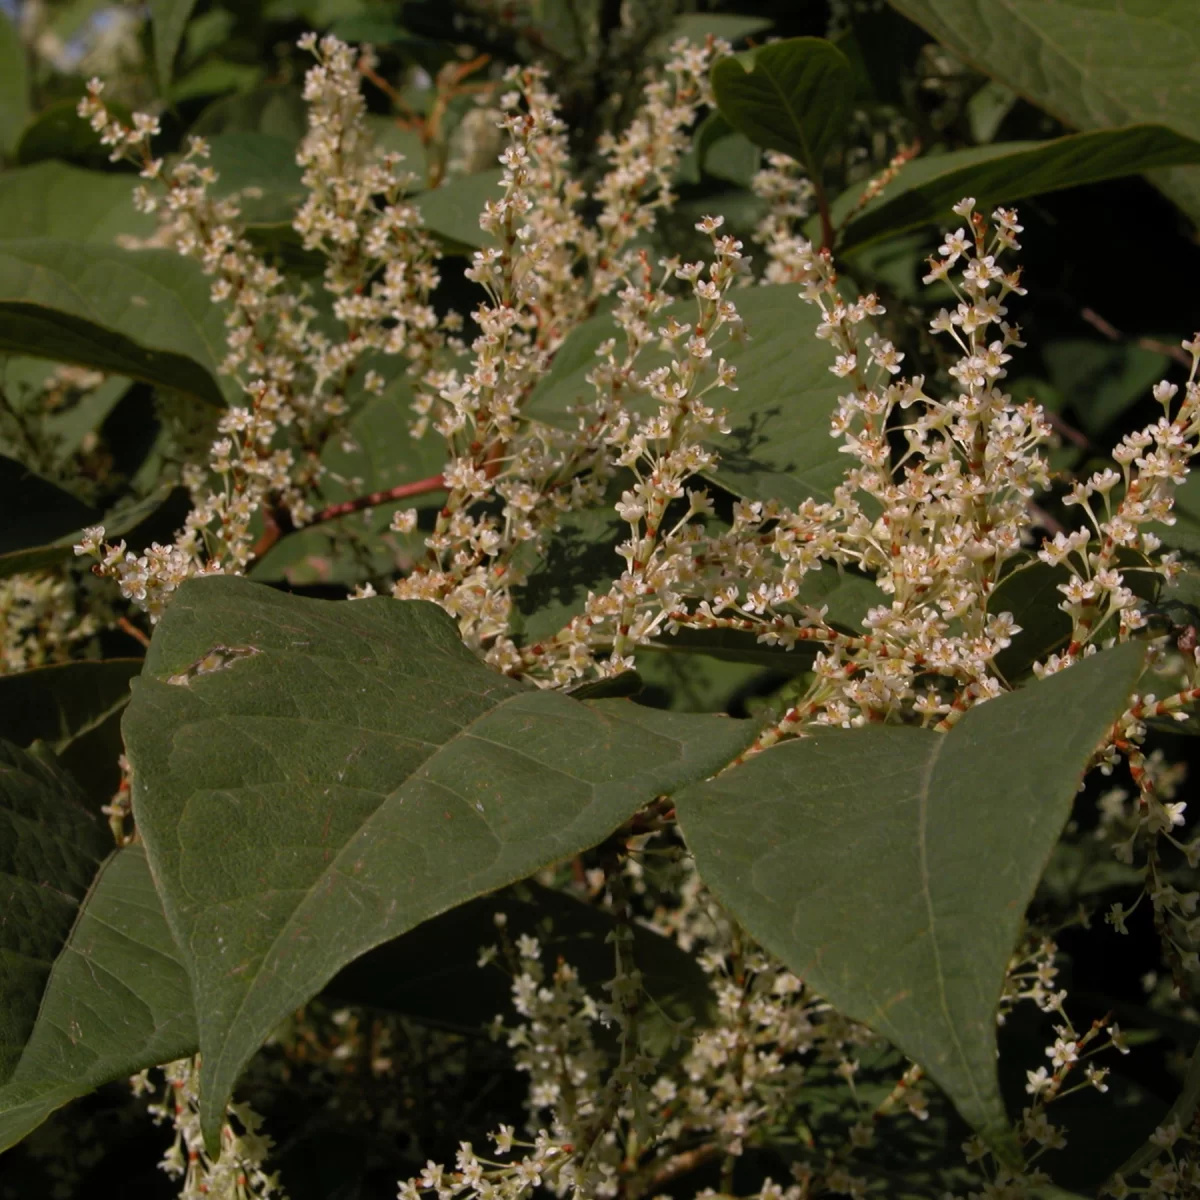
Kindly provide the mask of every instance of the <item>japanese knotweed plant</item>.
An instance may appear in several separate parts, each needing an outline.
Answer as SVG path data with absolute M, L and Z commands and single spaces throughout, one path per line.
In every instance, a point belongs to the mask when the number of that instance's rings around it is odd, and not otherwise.
M 176 1134 L 162 1164 L 189 1197 L 278 1195 L 261 1117 L 231 1094 L 259 1048 L 292 1018 L 334 1076 L 352 1057 L 384 1084 L 417 1069 L 382 1025 L 352 1053 L 348 1010 L 290 1018 L 319 994 L 423 1017 L 462 1006 L 479 976 L 505 971 L 512 1005 L 491 1030 L 527 1083 L 522 1124 L 498 1122 L 485 1149 L 462 1135 L 457 1155 L 398 1182 L 400 1197 L 888 1196 L 888 1144 L 913 1161 L 929 1116 L 966 1154 L 930 1165 L 903 1195 L 1044 1196 L 1069 1133 L 1054 1106 L 1083 1090 L 1102 1103 L 1127 1040 L 1114 1014 L 1075 1004 L 1061 981 L 1055 928 L 1024 916 L 1091 770 L 1128 781 L 1089 807 L 1097 847 L 1139 872 L 1137 897 L 1106 912 L 1114 938 L 1145 905 L 1176 1009 L 1186 1008 L 1200 968 L 1193 871 L 1200 857 L 1176 770 L 1146 748 L 1155 723 L 1188 720 L 1200 693 L 1196 631 L 1153 620 L 1186 568 L 1163 544 L 1200 438 L 1200 335 L 1182 344 L 1187 379 L 1153 387 L 1161 418 L 1121 439 L 1108 464 L 1062 488 L 1049 465 L 1055 431 L 1042 407 L 1003 390 L 1023 343 L 1017 210 L 962 197 L 923 280 L 945 299 L 925 332 L 942 346 L 916 374 L 879 294 L 856 294 L 838 274 L 838 249 L 898 186 L 915 147 L 891 148 L 839 216 L 823 172 L 851 105 L 841 52 L 815 38 L 768 44 L 746 63 L 718 38 L 674 44 L 626 126 L 603 135 L 582 171 L 544 67 L 514 65 L 476 94 L 479 126 L 504 138 L 465 270 L 436 228 L 454 173 L 433 190 L 374 139 L 361 83 L 380 63 L 333 37 L 310 36 L 295 243 L 321 270 L 297 277 L 265 252 L 196 136 L 178 157 L 157 156 L 158 118 L 116 115 L 93 80 L 78 109 L 114 156 L 138 165 L 137 209 L 158 219 L 151 243 L 197 263 L 224 323 L 223 406 L 187 414 L 168 396 L 160 412 L 176 436 L 188 509 L 173 539 L 134 551 L 105 524 L 88 525 L 73 548 L 154 626 L 127 711 L 120 791 L 104 807 L 120 848 L 51 752 L 4 748 L 0 811 L 12 836 L 0 1053 L 0 1136 L 11 1145 L 67 1099 L 130 1073 Z M 689 252 L 661 252 L 694 128 L 717 108 L 725 124 L 769 152 L 755 178 L 760 265 L 718 211 L 688 222 Z M 637 700 L 642 672 L 679 653 L 771 664 L 789 680 L 749 718 L 657 709 Z M 307 599 L 254 578 L 290 538 L 331 525 L 389 540 L 394 559 L 345 601 Z M 1151 1139 L 1107 1185 L 1112 1195 L 1200 1195 L 1195 1067 L 1175 1107 L 1143 1132 Z M 400 395 L 386 410 L 427 471 L 349 499 L 330 499 L 345 446 L 372 451 L 362 412 Z M 49 615 L 65 583 L 5 583 L 6 620 L 67 645 L 90 631 Z M 1032 1007 L 1046 1017 L 1043 1056 L 1000 1058 L 1019 1101 L 1001 1093 L 996 1031 Z M 399 1137 L 407 1119 L 381 1101 L 362 1118 Z M 442 300 L 453 271 L 476 289 L 469 312 Z M 586 552 L 604 556 L 600 575 L 572 576 L 564 564 Z M 1041 505 L 1056 487 L 1076 523 L 1057 522 Z M 451 965 L 439 995 L 430 960 Z

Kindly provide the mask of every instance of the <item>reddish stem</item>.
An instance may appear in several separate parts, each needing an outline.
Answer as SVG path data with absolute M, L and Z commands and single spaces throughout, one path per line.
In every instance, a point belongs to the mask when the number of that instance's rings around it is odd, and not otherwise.
M 319 511 L 302 528 L 308 528 L 356 512 L 391 502 L 444 489 L 446 485 L 444 476 L 440 473 L 424 479 L 396 486 L 330 505 Z M 294 529 L 285 515 L 268 509 L 265 515 L 265 530 L 250 552 L 252 558 L 259 559 L 283 536 Z
M 814 181 L 822 232 L 822 248 L 832 252 L 836 234 L 826 190 L 820 182 Z
M 136 626 L 126 617 L 120 617 L 117 621 L 117 626 L 128 635 L 140 643 L 143 647 L 148 648 L 150 644 L 150 639 L 143 631 Z
M 344 515 L 374 507 L 388 502 L 443 489 L 446 487 L 444 476 L 440 473 L 425 479 L 385 489 L 346 501 L 331 505 L 319 511 L 305 527 L 338 518 Z
M 1110 341 L 1131 343 L 1139 347 L 1171 358 L 1190 370 L 1192 363 L 1191 355 L 1180 346 L 1168 344 L 1152 338 L 1144 337 L 1136 337 L 1124 334 L 1094 310 L 1085 307 L 1081 312 L 1081 317 Z

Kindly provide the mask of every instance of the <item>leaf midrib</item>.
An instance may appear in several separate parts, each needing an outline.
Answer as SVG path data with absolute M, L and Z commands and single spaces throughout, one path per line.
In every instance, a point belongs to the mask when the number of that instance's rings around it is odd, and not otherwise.
M 210 359 L 209 364 L 201 363 L 185 354 L 135 342 L 129 335 L 119 332 L 110 321 L 102 320 L 73 279 L 58 268 L 35 259 L 23 257 L 15 251 L 22 245 L 34 242 L 64 243 L 65 239 L 48 237 L 44 238 L 15 239 L 18 247 L 6 246 L 0 249 L 0 259 L 7 259 L 24 267 L 44 286 L 47 281 L 56 282 L 74 297 L 86 315 L 78 318 L 117 335 L 147 353 L 198 368 L 208 379 L 217 395 L 221 395 L 220 385 L 210 368 L 220 360 L 198 315 L 191 312 L 177 289 L 168 286 L 134 263 L 117 259 L 115 264 L 159 293 L 159 304 L 164 296 L 182 312 L 190 331 L 204 348 Z M 26 303 L 52 314 L 62 311 L 44 303 L 0 297 L 0 303 Z M 115 262 L 111 259 L 107 265 L 112 268 Z
M 335 856 L 307 888 L 297 890 L 300 899 L 292 908 L 288 918 L 258 960 L 258 966 L 265 964 L 293 927 L 294 918 L 299 909 L 313 897 L 348 852 L 350 843 L 370 825 L 392 797 L 426 768 L 443 752 L 466 737 L 485 742 L 491 741 L 472 732 L 473 726 L 506 706 L 536 693 L 523 690 L 509 695 L 471 720 L 445 742 L 437 745 L 393 790 L 381 796 L 380 802 L 363 822 L 347 837 Z M 230 1030 L 236 1029 L 249 1001 L 257 993 L 260 974 L 257 970 L 253 980 L 242 993 L 232 1018 L 224 1024 Z M 536 763 L 541 770 L 550 771 L 588 786 L 594 794 L 595 785 L 559 768 L 551 768 L 515 747 L 502 743 L 492 743 L 503 745 L 504 749 Z M 232 1038 L 227 1037 L 216 1059 L 214 1074 L 219 1074 L 227 1061 Z M 439 914 L 431 913 L 423 921 Z M 390 936 L 399 936 L 400 930 Z
M 1069 54 L 1064 48 L 1047 36 L 1020 10 L 1014 8 L 1010 0 L 988 0 L 995 8 L 1004 10 L 1012 21 L 1023 26 L 1033 34 L 1036 40 L 1047 46 L 1111 103 L 1120 107 L 1131 124 L 1148 122 L 1145 116 L 1134 122 L 1131 118 L 1128 107 L 1108 90 L 1100 87 L 1083 63 Z M 989 78 L 997 78 L 1027 102 L 1051 115 L 1070 128 L 1081 130 L 1089 128 L 1097 130 L 1113 127 L 1098 122 L 1088 127 L 1082 126 L 1051 101 L 1034 97 L 1026 88 L 1016 85 L 1008 71 L 1001 73 L 987 66 L 982 59 L 960 44 L 954 50 L 967 64 Z M 891 0 L 912 20 L 922 23 L 906 11 L 902 0 Z M 1164 114 L 1160 120 L 1148 123 L 1169 124 L 1169 114 Z M 957 41 L 965 41 L 960 31 L 955 30 Z M 934 12 L 933 17 L 942 24 L 941 14 Z M 1185 132 L 1179 126 L 1171 124 L 1180 134 Z M 1168 33 L 1173 32 L 1173 27 L 1165 26 Z M 1144 23 L 1156 23 L 1150 19 Z
M 794 109 L 787 94 L 770 69 L 766 61 L 758 60 L 756 64 L 756 70 L 760 65 L 763 70 L 763 76 L 778 94 L 786 112 L 795 127 L 805 160 L 803 164 L 810 174 L 818 175 L 820 164 L 814 163 L 811 147 L 800 118 Z
M 939 1007 L 961 1063 L 966 1072 L 974 1099 L 982 1108 L 985 1103 L 959 1034 L 958 1025 L 952 1015 L 946 990 L 940 943 L 939 924 L 935 914 L 928 858 L 928 810 L 936 768 L 947 741 L 953 735 L 952 731 L 939 736 L 921 772 L 918 794 L 918 847 L 922 893 L 928 918 L 930 943 L 933 955 L 938 991 Z

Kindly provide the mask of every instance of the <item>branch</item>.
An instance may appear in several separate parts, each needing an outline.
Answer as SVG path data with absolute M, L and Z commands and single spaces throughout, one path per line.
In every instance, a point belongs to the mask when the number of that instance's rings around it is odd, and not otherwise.
M 446 485 L 444 476 L 440 473 L 425 479 L 385 489 L 350 500 L 330 505 L 317 513 L 305 528 L 355 512 L 360 511 L 393 501 L 444 489 Z
M 306 529 L 346 515 L 410 497 L 445 489 L 445 477 L 441 473 L 424 479 L 396 486 L 330 505 L 319 511 L 302 528 Z M 297 530 L 287 513 L 276 509 L 268 509 L 265 514 L 265 530 L 251 550 L 251 558 L 260 559 L 282 537 Z
M 117 619 L 117 626 L 124 632 L 138 642 L 144 648 L 148 648 L 150 644 L 150 638 L 127 618 L 123 616 Z
M 1043 409 L 1043 415 L 1047 422 L 1053 430 L 1081 449 L 1094 453 L 1098 451 L 1098 447 L 1082 432 L 1074 427 L 1059 414 Z
M 1080 313 L 1081 317 L 1110 341 L 1132 344 L 1146 350 L 1167 356 L 1190 370 L 1193 358 L 1181 346 L 1173 345 L 1148 337 L 1132 337 L 1121 332 L 1093 309 L 1085 307 Z
M 836 234 L 827 193 L 822 183 L 815 178 L 813 182 L 819 211 L 822 233 L 822 248 L 832 252 L 835 240 Z
M 629 1192 L 630 1200 L 638 1200 L 641 1196 L 655 1194 L 665 1185 L 695 1170 L 719 1156 L 722 1148 L 715 1141 L 675 1155 L 658 1165 L 644 1177 L 630 1180 L 627 1186 L 633 1189 Z

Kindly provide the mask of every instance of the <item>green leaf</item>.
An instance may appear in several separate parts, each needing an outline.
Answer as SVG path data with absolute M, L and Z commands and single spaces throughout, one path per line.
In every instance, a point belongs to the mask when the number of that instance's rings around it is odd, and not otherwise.
M 353 586 L 371 577 L 378 579 L 408 568 L 424 554 L 428 525 L 405 535 L 388 529 L 395 511 L 415 506 L 419 515 L 442 507 L 445 492 L 434 492 L 406 500 L 389 503 L 293 532 L 279 541 L 251 570 L 252 577 L 265 583 L 285 579 L 292 585 L 332 582 Z M 445 442 L 433 433 L 414 440 L 409 433 L 412 391 L 403 375 L 389 384 L 381 395 L 369 397 L 349 421 L 346 439 L 330 438 L 321 456 L 326 472 L 321 483 L 321 503 L 333 504 L 439 474 L 446 461 Z M 362 539 L 357 545 L 349 544 L 349 533 Z
M 1065 598 L 1057 588 L 1071 579 L 1071 573 L 1065 565 L 1051 566 L 1034 556 L 1002 578 L 988 599 L 988 612 L 995 614 L 1010 611 L 1021 630 L 1010 646 L 996 656 L 996 666 L 1003 678 L 1012 684 L 1026 677 L 1033 664 L 1066 646 L 1072 633 L 1072 619 L 1059 607 Z M 1158 593 L 1161 577 L 1149 571 L 1147 559 L 1138 552 L 1119 549 L 1115 564 L 1123 572 L 1126 586 L 1139 598 L 1153 603 Z
M 145 237 L 154 232 L 155 222 L 151 215 L 138 213 L 132 203 L 133 179 L 128 175 L 90 170 L 51 160 L 9 170 L 0 175 L 0 239 L 43 237 L 68 237 L 76 241 L 111 244 L 121 235 Z M 80 196 L 87 196 L 87 204 L 80 204 Z
M 189 22 L 185 31 L 181 53 L 181 64 L 190 67 L 202 61 L 212 53 L 219 53 L 236 36 L 238 21 L 234 13 L 224 8 L 208 8 L 207 11 L 193 17 Z
M 773 23 L 768 17 L 744 16 L 732 13 L 691 13 L 677 16 L 662 41 L 663 49 L 667 49 L 672 43 L 681 38 L 694 44 L 703 45 L 710 36 L 723 39 L 734 44 L 770 29 Z
M 686 629 L 665 634 L 638 651 L 669 654 L 702 654 L 725 661 L 769 666 L 785 673 L 796 674 L 811 668 L 814 655 L 821 649 L 818 643 L 800 643 L 792 650 L 760 642 L 753 633 L 724 629 Z M 799 585 L 797 595 L 785 611 L 801 612 L 806 607 L 824 609 L 827 622 L 849 633 L 860 633 L 863 620 L 870 608 L 890 603 L 872 579 L 850 571 L 840 571 L 832 564 L 804 575 Z
M 197 1047 L 194 1012 L 189 981 L 166 923 L 142 847 L 131 846 L 111 854 L 99 865 L 69 934 L 51 948 L 53 962 L 30 1035 L 20 1048 L 15 1067 L 0 1086 L 0 1152 L 15 1144 L 61 1105 L 100 1086 L 149 1067 L 193 1054 Z
M 1174 1124 L 1179 1130 L 1187 1130 L 1192 1123 L 1200 1104 L 1200 1043 L 1193 1052 L 1181 1092 L 1160 1125 Z M 1162 1147 L 1148 1141 L 1124 1162 L 1118 1172 L 1128 1181 L 1136 1173 L 1149 1165 L 1162 1154 Z
M 132 1072 L 194 1052 L 196 1044 L 191 993 L 140 847 L 115 852 L 105 823 L 81 804 L 79 791 L 43 746 L 29 752 L 0 741 L 0 961 L 0 1152 L 17 1142 L 64 1102 Z
M 95 509 L 30 471 L 20 463 L 8 457 L 0 457 L 0 565 L 15 553 L 52 542 L 96 522 L 99 514 Z M 31 569 L 19 565 L 16 570 Z
M 719 352 L 738 368 L 737 390 L 714 393 L 711 403 L 727 409 L 731 434 L 711 439 L 722 458 L 711 478 L 739 496 L 793 506 L 810 497 L 828 501 L 844 474 L 846 457 L 838 452 L 839 442 L 828 435 L 829 420 L 837 404 L 838 382 L 828 369 L 831 363 L 827 344 L 814 336 L 820 312 L 800 301 L 795 285 L 781 284 L 740 290 L 732 295 L 750 338 L 743 344 L 725 344 Z M 567 430 L 576 427 L 569 408 L 593 400 L 596 393 L 585 377 L 595 366 L 595 347 L 620 333 L 610 315 L 601 315 L 584 322 L 570 334 L 557 353 L 550 371 L 539 381 L 523 408 L 523 414 Z M 683 322 L 694 319 L 694 301 L 680 300 L 663 311 L 661 321 L 672 315 Z M 669 361 L 663 353 L 651 350 L 639 357 L 638 369 L 642 371 Z
M 637 696 L 642 690 L 643 682 L 637 671 L 626 669 L 615 675 L 591 680 L 568 688 L 565 693 L 577 700 L 588 700 L 612 698 L 621 698 Z
M 1010 646 L 997 655 L 996 666 L 1002 676 L 1011 683 L 1021 679 L 1030 669 L 1033 663 L 1044 659 L 1067 644 L 1072 632 L 1072 619 L 1059 607 L 1064 598 L 1058 587 L 1070 581 L 1071 573 L 1065 565 L 1053 566 L 1034 558 L 1005 575 L 989 597 L 987 606 L 990 613 L 1010 612 L 1021 631 Z
M 552 636 L 567 625 L 572 618 L 582 612 L 589 592 L 607 591 L 623 564 L 615 549 L 628 534 L 628 525 L 621 520 L 611 504 L 566 513 L 561 519 L 558 527 L 547 539 L 536 562 L 526 563 L 526 547 L 519 548 L 516 565 L 527 573 L 527 578 L 515 597 L 518 614 L 517 630 L 526 646 Z M 609 498 L 615 503 L 621 488 L 615 485 L 609 489 Z M 622 476 L 618 476 L 617 485 L 626 483 Z
M 99 431 L 129 391 L 132 381 L 126 377 L 114 375 L 107 378 L 95 389 L 82 395 L 77 402 L 70 407 L 48 413 L 42 418 L 44 431 L 53 444 L 54 463 L 61 468 L 66 467 L 73 455 L 82 450 L 88 436 Z M 45 367 L 45 360 L 32 360 Z
M 129 682 L 141 670 L 141 660 L 134 658 L 69 662 L 0 676 L 0 738 L 26 748 L 36 740 L 44 741 L 59 756 L 75 742 L 93 730 L 127 703 L 130 695 Z
M 720 112 L 712 111 L 704 120 L 697 131 L 694 142 L 697 164 L 706 174 L 748 188 L 761 163 L 762 151 L 750 139 L 734 130 Z
M 704 653 L 659 653 L 653 647 L 639 647 L 636 652 L 637 676 L 639 682 L 638 703 L 675 712 L 720 713 L 743 716 L 746 701 L 777 692 L 780 680 L 788 678 L 786 672 L 804 668 L 805 664 L 799 659 L 778 663 L 778 670 L 756 663 L 731 660 Z
M 712 70 L 712 83 L 718 109 L 731 126 L 757 145 L 782 152 L 803 165 L 811 177 L 819 181 L 825 157 L 844 128 L 849 117 L 854 91 L 854 74 L 847 57 L 830 42 L 819 38 L 792 38 L 717 61 Z
M 1006 969 L 1026 908 L 1068 816 L 1084 767 L 1136 683 L 1142 664 L 1142 647 L 1128 644 L 1097 655 L 1047 680 L 975 707 L 947 735 L 903 725 L 827 731 L 775 746 L 709 782 L 685 789 L 675 797 L 683 834 L 704 880 L 751 934 L 846 1015 L 869 1025 L 926 1068 L 967 1121 L 1000 1145 L 1010 1136 L 996 1077 L 995 1014 Z
M 816 650 L 802 643 L 793 650 L 760 642 L 753 633 L 724 629 L 683 629 L 674 634 L 667 633 L 651 642 L 638 648 L 638 655 L 664 656 L 671 657 L 700 655 L 728 663 L 739 663 L 762 667 L 772 667 L 786 674 L 798 674 L 811 669 Z
M 136 408 L 140 421 L 145 422 L 148 397 L 144 391 L 127 398 L 134 381 L 114 374 L 83 390 L 63 386 L 56 365 L 46 360 L 16 355 L 0 355 L 0 390 L 18 420 L 38 431 L 33 443 L 22 437 L 14 421 L 0 436 L 0 453 L 18 458 L 50 477 L 69 479 L 84 465 L 71 460 L 77 455 L 107 448 L 113 454 L 114 481 L 119 482 L 136 469 L 139 453 L 156 431 L 150 427 L 131 440 L 123 435 L 124 424 Z
M 170 85 L 175 60 L 189 19 L 197 0 L 149 0 L 149 5 L 155 64 L 160 90 L 165 93 Z
M 129 681 L 139 673 L 142 663 L 136 657 L 68 662 L 0 676 L 0 738 L 26 748 L 36 741 L 45 742 L 90 798 L 109 802 L 121 781 L 117 758 L 123 749 L 119 729 L 120 714 L 130 699 Z
M 202 63 L 174 82 L 169 89 L 169 99 L 174 104 L 181 104 L 198 98 L 219 96 L 231 92 L 244 92 L 254 87 L 264 75 L 264 67 L 213 59 Z
M 497 1016 L 512 1012 L 512 976 L 495 965 L 480 968 L 479 949 L 499 943 L 495 914 L 503 914 L 505 937 L 513 941 L 522 934 L 538 937 L 546 963 L 562 959 L 578 971 L 581 984 L 595 993 L 614 976 L 614 950 L 609 936 L 616 927 L 614 915 L 561 892 L 526 881 L 496 894 L 470 901 L 373 950 L 340 972 L 325 990 L 339 1000 L 389 1009 L 437 1025 L 477 1031 Z M 684 953 L 673 941 L 638 923 L 634 928 L 633 957 L 653 1004 L 645 1016 L 651 1027 L 642 1029 L 655 1048 L 665 1050 L 671 1041 L 671 1022 L 704 1022 L 711 1018 L 712 998 L 707 979 L 693 956 Z
M 517 623 L 515 630 L 526 646 L 547 638 L 564 628 L 573 617 L 583 612 L 588 592 L 606 591 L 624 567 L 616 548 L 628 534 L 628 525 L 620 519 L 613 505 L 632 480 L 627 472 L 620 472 L 610 483 L 604 504 L 566 513 L 537 556 L 520 549 L 515 564 L 527 577 L 516 595 Z M 831 566 L 810 572 L 804 577 L 789 610 L 798 613 L 807 607 L 825 608 L 827 620 L 848 632 L 861 632 L 861 623 L 869 608 L 889 602 L 871 578 Z M 773 665 L 788 673 L 807 669 L 817 646 L 800 646 L 794 651 L 758 642 L 754 635 L 728 630 L 685 630 L 664 636 L 642 649 L 652 651 L 704 653 L 731 661 Z
M 77 911 L 101 862 L 112 846 L 101 824 L 88 813 L 73 782 L 58 767 L 49 753 L 35 755 L 6 742 L 0 742 L 0 910 L 6 915 L 0 929 L 0 1081 L 10 1078 L 33 1028 L 51 968 L 76 919 Z
M 413 41 L 412 35 L 402 26 L 386 17 L 366 13 L 346 16 L 338 19 L 331 27 L 330 32 L 347 42 L 367 42 L 376 46 L 384 46 Z
M 116 508 L 104 515 L 24 467 L 15 460 L 0 455 L 0 579 L 44 568 L 71 557 L 85 527 L 102 523 L 110 537 L 129 536 L 131 547 L 141 549 L 143 528 L 153 524 L 158 533 L 157 515 L 162 512 L 170 516 L 178 511 L 176 502 L 187 491 L 166 487 L 139 501 Z M 182 523 L 186 508 L 178 517 Z
M 13 151 L 31 112 L 29 71 L 25 47 L 11 19 L 4 11 L 0 10 L 0 153 L 8 154 Z
M 1109 130 L 1074 134 L 1049 141 L 1003 143 L 919 158 L 905 165 L 880 198 L 872 202 L 843 232 L 837 247 L 842 254 L 852 253 L 878 241 L 950 218 L 952 206 L 965 196 L 975 196 L 978 208 L 985 212 L 997 203 L 1014 202 L 1030 196 L 1134 174 L 1165 165 L 1200 162 L 1200 143 L 1163 125 L 1144 124 Z M 835 220 L 850 207 L 862 189 L 854 189 L 854 196 L 847 195 L 834 210 Z
M 437 188 L 415 196 L 412 201 L 421 213 L 425 228 L 443 240 L 446 252 L 463 254 L 493 243 L 494 239 L 480 228 L 479 218 L 487 201 L 499 199 L 502 193 L 500 182 L 503 172 L 497 168 L 463 176 L 453 177 Z
M 1155 523 L 1149 528 L 1160 537 L 1167 548 L 1180 550 L 1185 552 L 1193 566 L 1200 560 L 1200 472 L 1192 470 L 1183 484 L 1175 489 L 1175 503 L 1172 513 L 1174 524 Z
M 423 187 L 428 174 L 428 154 L 419 132 L 414 128 L 408 127 L 400 118 L 372 114 L 367 116 L 366 121 L 377 147 L 386 151 L 402 154 L 404 158 L 402 170 L 413 173 Z
M 101 143 L 100 136 L 77 112 L 77 99 L 66 98 L 50 103 L 36 113 L 23 130 L 16 147 L 15 156 L 19 164 L 28 165 L 47 160 L 64 159 L 101 170 L 109 166 L 110 149 Z M 128 110 L 118 102 L 110 106 L 114 116 L 126 121 L 132 117 Z
M 1200 56 L 1194 6 L 1189 1 L 1129 4 L 1121 0 L 1073 0 L 1048 4 L 1045 0 L 890 0 L 896 9 L 920 25 L 967 63 L 1001 81 L 1072 128 L 1091 130 L 1140 122 L 1162 123 L 1188 138 L 1200 140 L 1200 79 L 1195 68 Z M 1200 171 L 1191 167 L 1156 173 L 1151 178 L 1195 219 L 1200 219 Z
M 307 110 L 299 87 L 292 84 L 265 84 L 248 92 L 220 99 L 209 105 L 193 124 L 191 133 L 210 138 L 220 134 L 235 132 L 253 132 L 282 138 L 295 145 L 306 132 Z
M 224 355 L 223 311 L 210 300 L 208 283 L 197 264 L 167 251 L 131 251 L 55 238 L 28 238 L 0 242 L 0 352 L 17 353 L 85 366 L 181 391 L 214 405 L 224 403 L 215 365 Z
M 200 1016 L 205 1130 L 211 1140 L 238 1073 L 278 1022 L 357 956 L 438 914 L 596 844 L 653 798 L 713 773 L 753 736 L 749 722 L 652 712 L 623 699 L 586 703 L 523 685 L 492 672 L 459 642 L 454 622 L 434 605 L 385 599 L 333 602 L 300 599 L 234 576 L 185 582 L 158 627 L 122 727 L 134 773 L 134 811 L 176 940 L 184 950 Z
M 965 108 L 972 139 L 977 144 L 993 143 L 1002 123 L 1020 99 L 1013 90 L 995 80 L 988 80 L 972 97 Z
M 219 179 L 213 190 L 214 195 L 223 196 L 251 189 L 252 194 L 240 196 L 241 222 L 250 226 L 289 223 L 304 197 L 301 168 L 297 162 L 295 142 L 277 135 L 242 130 L 214 135 L 210 140 L 210 164 L 218 173 Z
M 1153 385 L 1171 372 L 1172 362 L 1167 355 L 1140 346 L 1085 339 L 1048 340 L 1041 348 L 1051 382 L 1072 406 L 1083 429 L 1094 437 L 1098 437 L 1123 413 L 1140 400 L 1147 398 Z

